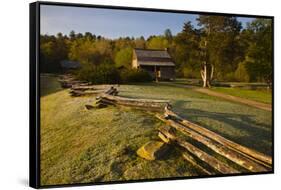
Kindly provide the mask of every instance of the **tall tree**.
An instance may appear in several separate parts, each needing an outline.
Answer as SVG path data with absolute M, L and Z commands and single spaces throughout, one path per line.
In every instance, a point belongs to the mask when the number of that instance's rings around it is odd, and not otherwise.
M 248 35 L 248 39 L 249 45 L 247 51 L 246 58 L 245 63 L 246 61 L 246 68 L 250 75 L 251 81 L 264 81 L 271 85 L 272 79 L 272 28 L 272 24 L 270 19 L 256 19 L 248 25 L 247 31 Z
M 164 49 L 168 48 L 169 44 L 168 40 L 165 37 L 161 36 L 154 36 L 156 37 L 152 37 L 148 40 L 147 44 L 147 48 L 150 49 Z
M 41 36 L 40 39 L 40 56 L 41 62 L 40 66 L 42 72 L 56 72 L 54 73 L 60 72 L 60 61 L 67 59 L 67 57 L 69 49 L 69 44 L 68 39 L 63 36 L 62 33 L 59 33 L 55 36 Z
M 75 31 L 72 30 L 69 35 L 69 36 L 71 40 L 75 40 L 76 36 L 76 35 Z
M 135 42 L 134 47 L 137 48 L 145 49 L 146 45 L 146 42 L 143 36 L 139 37 L 141 38 L 136 38 L 134 42 L 134 44 Z
M 182 32 L 178 33 L 175 37 L 172 44 L 172 48 L 170 48 L 170 53 L 172 56 L 176 64 L 177 70 L 177 72 L 181 75 L 185 77 L 192 77 L 192 78 L 196 77 L 196 74 L 200 65 L 199 54 L 200 31 L 194 28 L 194 27 L 190 21 L 185 23 L 184 24 Z
M 91 40 L 95 39 L 94 38 L 93 34 L 90 32 L 85 32 L 84 36 L 86 37 L 84 38 L 87 38 Z
M 200 15 L 198 19 L 199 24 L 202 28 L 201 41 L 200 45 L 202 50 L 202 68 L 201 73 L 203 81 L 203 87 L 211 87 L 211 81 L 213 77 L 213 73 L 217 79 L 223 80 L 225 76 L 225 73 L 230 71 L 237 67 L 239 61 L 237 58 L 241 52 L 236 52 L 239 47 L 238 38 L 242 27 L 240 21 L 239 23 L 235 17 L 223 16 L 210 16 Z
M 124 66 L 124 67 L 129 69 L 130 68 L 131 68 L 132 57 L 133 53 L 133 49 L 129 47 L 122 49 L 116 54 L 115 59 L 116 66 L 119 67 Z
M 164 34 L 165 38 L 169 41 L 167 42 L 172 42 L 173 37 L 172 33 L 170 29 L 166 29 L 164 32 Z

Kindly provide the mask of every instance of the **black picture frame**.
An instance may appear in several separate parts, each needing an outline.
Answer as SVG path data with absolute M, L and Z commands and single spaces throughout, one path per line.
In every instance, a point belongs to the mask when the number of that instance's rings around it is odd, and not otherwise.
M 67 187 L 74 186 L 81 186 L 96 185 L 128 183 L 153 181 L 174 180 L 180 180 L 198 178 L 229 177 L 234 176 L 254 175 L 263 174 L 273 174 L 275 169 L 274 158 L 274 16 L 254 15 L 242 14 L 228 13 L 206 12 L 197 11 L 179 10 L 133 7 L 114 6 L 104 5 L 97 5 L 74 3 L 65 3 L 41 1 L 40 2 L 29 3 L 29 23 L 30 31 L 29 35 L 30 43 L 30 62 L 29 69 L 30 67 L 29 86 L 29 124 L 30 122 L 29 131 L 29 183 L 30 187 L 37 188 Z M 57 6 L 76 7 L 99 8 L 112 9 L 146 11 L 169 13 L 183 13 L 190 14 L 190 13 L 203 15 L 232 16 L 247 17 L 264 18 L 271 19 L 272 23 L 272 55 L 273 59 L 272 66 L 272 135 L 272 171 L 252 173 L 230 174 L 225 174 L 213 176 L 178 177 L 151 179 L 132 180 L 122 181 L 97 182 L 89 183 L 78 183 L 58 185 L 46 185 L 42 186 L 40 183 L 40 75 L 40 5 L 50 5 Z

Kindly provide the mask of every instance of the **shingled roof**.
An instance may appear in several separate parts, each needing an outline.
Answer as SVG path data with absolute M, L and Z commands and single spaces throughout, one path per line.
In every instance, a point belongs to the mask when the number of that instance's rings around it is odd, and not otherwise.
M 154 66 L 175 66 L 169 54 L 166 50 L 160 50 L 142 49 L 134 49 L 135 55 L 137 60 L 137 64 L 139 65 Z
M 81 67 L 81 64 L 79 62 L 67 60 L 64 60 L 60 62 L 61 67 L 67 69 L 77 69 Z

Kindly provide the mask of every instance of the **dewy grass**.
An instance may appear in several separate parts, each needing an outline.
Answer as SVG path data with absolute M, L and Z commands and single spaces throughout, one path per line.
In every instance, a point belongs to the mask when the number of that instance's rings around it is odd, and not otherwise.
M 93 101 L 93 98 L 71 98 L 66 90 L 42 98 L 41 123 L 41 164 L 42 184 L 52 184 L 75 183 L 102 181 L 109 181 L 166 177 L 197 175 L 196 170 L 189 167 L 179 154 L 173 153 L 163 159 L 152 162 L 144 160 L 136 156 L 136 150 L 146 142 L 153 139 L 158 140 L 157 133 L 157 127 L 162 124 L 153 116 L 140 111 L 123 108 L 110 107 L 96 110 L 88 111 L 84 109 L 84 105 Z M 181 167 L 186 164 L 186 168 Z
M 270 89 L 256 90 L 250 90 L 238 88 L 231 88 L 219 87 L 215 87 L 210 90 L 212 90 L 223 93 L 248 99 L 260 102 L 271 104 L 272 100 L 272 92 Z
M 106 108 L 86 110 L 84 106 L 93 102 L 96 97 L 70 97 L 68 90 L 56 89 L 57 90 L 48 89 L 45 85 L 44 89 L 49 93 L 41 97 L 41 185 L 56 184 L 96 182 L 145 179 L 187 176 L 195 176 L 200 175 L 200 171 L 196 170 L 193 166 L 183 159 L 178 149 L 174 149 L 162 159 L 153 161 L 146 161 L 136 155 L 137 149 L 150 140 L 159 140 L 157 129 L 162 123 L 151 114 L 129 108 L 110 106 Z M 261 110 L 211 97 L 191 90 L 159 84 L 152 83 L 137 85 L 122 85 L 118 87 L 121 96 L 140 98 L 167 99 L 171 100 L 174 110 L 182 116 L 192 121 L 200 124 L 234 141 L 270 155 L 271 151 L 271 112 Z M 56 81 L 51 78 L 52 83 L 49 88 L 57 87 Z
M 58 78 L 51 74 L 41 74 L 40 77 L 40 88 L 41 86 L 40 93 L 41 97 L 58 91 L 61 90 L 60 84 L 58 82 Z
M 218 98 L 195 92 L 192 89 L 162 85 L 158 86 L 156 84 L 152 85 L 126 85 L 120 87 L 120 95 L 133 97 L 167 99 L 171 100 L 174 110 L 181 116 L 201 125 L 230 139 L 241 144 L 257 150 L 266 154 L 271 155 L 271 135 L 272 117 L 271 112 L 262 110 L 245 105 L 231 102 Z

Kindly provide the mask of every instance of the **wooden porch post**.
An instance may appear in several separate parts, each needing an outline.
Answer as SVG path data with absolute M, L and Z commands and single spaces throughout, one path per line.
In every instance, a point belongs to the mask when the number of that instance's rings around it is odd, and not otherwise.
M 157 68 L 155 64 L 154 68 L 155 76 L 155 81 L 158 82 Z

